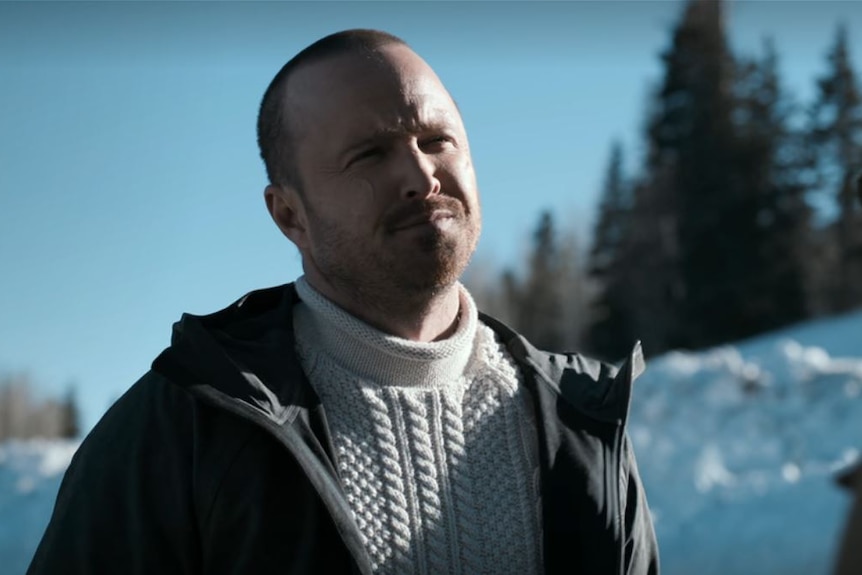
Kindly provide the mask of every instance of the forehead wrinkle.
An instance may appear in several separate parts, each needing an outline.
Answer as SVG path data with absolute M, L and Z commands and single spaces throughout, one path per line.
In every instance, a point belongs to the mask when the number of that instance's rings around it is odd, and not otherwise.
M 383 142 L 435 130 L 451 130 L 456 128 L 457 123 L 453 121 L 451 111 L 439 106 L 424 104 L 420 101 L 418 106 L 407 106 L 388 117 L 380 118 L 375 118 L 367 125 L 357 130 L 358 133 L 347 142 L 346 149 L 351 150 L 366 144 L 377 142 Z
M 355 79 L 363 85 L 363 94 L 359 101 L 351 101 L 351 106 L 358 114 L 357 123 L 340 135 L 335 149 L 350 150 L 374 139 L 380 140 L 433 130 L 460 131 L 461 123 L 460 114 L 452 97 L 435 73 L 425 64 L 419 67 L 420 75 L 409 64 L 394 62 L 384 56 L 382 50 L 379 58 L 366 58 L 345 54 L 308 64 L 297 69 L 284 95 L 285 117 L 296 146 L 302 149 L 301 142 L 315 133 L 310 119 L 315 115 L 319 94 L 328 99 L 333 96 L 344 105 L 342 96 L 352 93 L 353 99 L 360 95 L 355 92 L 350 92 L 349 88 Z M 389 109 L 382 110 L 376 100 L 385 92 L 395 95 L 397 100 Z M 377 78 L 374 86 L 361 83 L 369 74 Z

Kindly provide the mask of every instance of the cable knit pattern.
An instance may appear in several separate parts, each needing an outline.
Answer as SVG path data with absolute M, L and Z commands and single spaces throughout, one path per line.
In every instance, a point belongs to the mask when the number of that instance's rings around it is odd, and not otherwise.
M 294 322 L 298 351 L 303 367 L 325 406 L 335 449 L 336 463 L 350 505 L 376 573 L 457 574 L 526 574 L 542 572 L 541 506 L 539 497 L 537 436 L 532 409 L 515 364 L 489 327 L 480 324 L 473 300 L 460 285 L 461 319 L 453 336 L 441 342 L 418 343 L 387 335 L 351 316 L 317 293 L 302 277 L 296 284 L 302 302 L 295 307 Z
M 427 558 L 427 571 L 421 568 L 419 572 L 445 573 L 449 562 L 445 531 L 439 528 L 443 523 L 442 506 L 440 496 L 441 490 L 438 480 L 438 471 L 436 466 L 429 421 L 428 411 L 425 405 L 426 398 L 416 397 L 410 392 L 402 394 L 402 400 L 405 407 L 405 426 L 408 432 L 409 450 L 412 455 L 414 475 L 416 479 L 417 495 L 422 521 L 420 527 L 423 536 L 417 537 L 417 543 L 421 543 L 425 548 L 423 553 Z
M 477 466 L 468 464 L 466 444 L 460 399 L 445 395 L 442 399 L 444 410 L 443 417 L 445 446 L 447 457 L 446 461 L 450 470 L 453 508 L 456 519 L 459 542 L 458 555 L 461 560 L 462 570 L 451 572 L 481 573 L 484 564 L 483 556 L 482 526 L 484 522 L 473 489 L 477 482 L 472 475 Z
M 407 507 L 403 478 L 405 474 L 400 463 L 400 454 L 387 404 L 379 395 L 378 390 L 365 389 L 363 394 L 371 410 L 361 410 L 370 413 L 373 429 L 373 436 L 377 441 L 377 456 L 382 465 L 383 488 L 380 494 L 387 504 L 389 524 L 390 541 L 384 541 L 382 548 L 373 549 L 375 553 L 383 557 L 390 554 L 385 544 L 389 543 L 397 571 L 402 572 L 406 567 L 407 554 L 411 544 L 410 518 Z M 348 466 L 342 465 L 352 479 L 359 472 Z M 368 522 L 372 520 L 367 510 L 362 510 Z M 360 491 L 359 496 L 374 496 L 368 493 Z M 363 407 L 354 405 L 350 407 Z

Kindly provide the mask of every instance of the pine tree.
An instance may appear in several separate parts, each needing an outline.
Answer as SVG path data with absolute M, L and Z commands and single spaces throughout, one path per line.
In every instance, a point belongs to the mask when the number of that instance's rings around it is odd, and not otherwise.
M 562 302 L 564 285 L 557 234 L 550 211 L 543 211 L 533 237 L 533 247 L 529 258 L 527 274 L 522 288 L 513 290 L 518 294 L 519 304 L 517 310 L 517 328 L 535 345 L 540 348 L 555 351 L 563 351 L 565 346 L 564 327 L 562 323 L 564 307 Z
M 606 276 L 613 267 L 622 245 L 625 231 L 625 221 L 631 208 L 630 201 L 623 171 L 623 151 L 620 142 L 613 142 L 608 165 L 600 200 L 598 220 L 594 231 L 593 243 L 590 253 L 590 272 L 600 277 Z
M 632 281 L 631 264 L 627 253 L 633 204 L 629 185 L 623 173 L 623 150 L 618 141 L 612 147 L 600 201 L 598 220 L 595 229 L 589 261 L 589 274 L 596 281 L 598 293 L 593 303 L 588 336 L 588 346 L 591 352 L 606 360 L 615 361 L 623 357 L 630 351 L 635 340 L 631 290 L 637 289 Z
M 739 333 L 739 321 L 735 313 L 745 296 L 738 287 L 749 267 L 745 261 L 749 231 L 746 226 L 749 219 L 734 172 L 733 89 L 734 63 L 726 43 L 722 14 L 724 3 L 716 0 L 692 0 L 686 6 L 681 21 L 674 30 L 671 45 L 664 55 L 665 77 L 657 96 L 648 130 L 649 154 L 643 192 L 649 202 L 657 237 L 652 239 L 663 251 L 656 255 L 656 269 L 667 275 L 656 279 L 661 286 L 658 295 L 666 301 L 653 321 L 667 323 L 662 343 L 668 347 L 699 347 L 732 338 Z
M 738 142 L 735 162 L 748 213 L 750 231 L 747 274 L 742 278 L 745 292 L 738 315 L 746 320 L 747 328 L 741 335 L 763 332 L 808 317 L 809 309 L 811 209 L 806 199 L 810 184 L 806 176 L 810 169 L 811 162 L 804 144 L 804 135 L 790 127 L 797 108 L 782 89 L 778 68 L 778 58 L 772 40 L 766 40 L 763 58 L 740 66 L 737 84 L 738 88 L 735 118 Z
M 836 281 L 831 290 L 832 311 L 842 311 L 862 303 L 862 217 L 854 197 L 854 179 L 862 168 L 862 98 L 854 69 L 850 60 L 846 27 L 838 26 L 835 43 L 828 56 L 829 71 L 818 80 L 818 95 L 811 114 L 811 138 L 817 148 L 822 188 L 834 196 L 838 212 L 830 234 L 837 253 L 831 275 Z
M 664 328 L 653 329 L 662 348 L 697 348 L 747 337 L 808 316 L 808 239 L 811 212 L 805 197 L 808 188 L 804 147 L 789 125 L 794 108 L 782 90 L 774 47 L 768 42 L 763 58 L 746 63 L 734 57 L 726 41 L 721 0 L 690 0 L 673 34 L 671 45 L 664 55 L 665 77 L 654 101 L 648 127 L 648 153 L 645 175 L 636 195 L 634 222 L 646 247 L 634 248 L 650 271 L 641 278 L 659 284 L 646 292 L 637 312 L 642 316 L 636 323 L 639 336 L 646 326 L 661 322 Z M 658 310 L 654 313 L 643 311 L 644 305 Z M 652 231 L 642 222 L 652 222 Z
M 686 346 L 681 325 L 688 321 L 681 312 L 685 288 L 680 271 L 680 247 L 678 241 L 678 217 L 674 208 L 675 199 L 672 194 L 671 178 L 672 169 L 654 171 L 635 182 L 632 187 L 634 207 L 629 217 L 620 266 L 626 276 L 624 296 L 629 303 L 631 311 L 633 337 L 642 342 L 644 353 L 648 357 L 670 349 Z

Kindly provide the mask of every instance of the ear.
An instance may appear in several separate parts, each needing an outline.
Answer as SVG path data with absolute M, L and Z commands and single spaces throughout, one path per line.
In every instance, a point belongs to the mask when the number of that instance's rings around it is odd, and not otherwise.
M 270 184 L 265 188 L 264 195 L 267 208 L 272 218 L 283 234 L 295 244 L 303 252 L 308 244 L 307 220 L 306 212 L 299 193 L 290 186 L 281 187 Z

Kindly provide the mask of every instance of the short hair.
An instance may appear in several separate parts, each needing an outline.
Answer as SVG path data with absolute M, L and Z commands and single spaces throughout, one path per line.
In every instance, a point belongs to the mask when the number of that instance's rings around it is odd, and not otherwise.
M 272 80 L 264 95 L 260 106 L 257 124 L 257 138 L 260 151 L 270 183 L 279 186 L 290 185 L 301 191 L 301 183 L 296 162 L 296 144 L 293 139 L 286 106 L 284 101 L 290 76 L 301 66 L 346 53 L 351 53 L 370 56 L 383 46 L 393 44 L 407 46 L 406 42 L 391 34 L 377 30 L 363 29 L 351 29 L 332 34 L 318 40 L 301 51 L 285 64 Z

